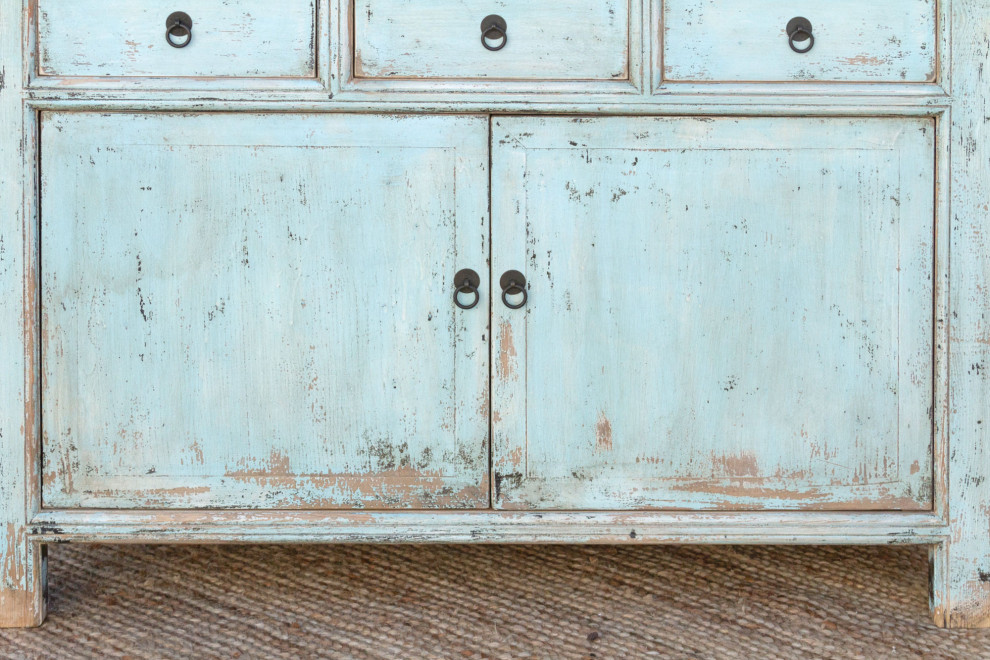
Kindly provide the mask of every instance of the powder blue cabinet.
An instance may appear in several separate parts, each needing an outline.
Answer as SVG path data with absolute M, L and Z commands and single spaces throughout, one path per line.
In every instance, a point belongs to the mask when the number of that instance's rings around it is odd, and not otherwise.
M 919 544 L 931 547 L 931 609 L 939 626 L 990 626 L 990 221 L 990 0 L 773 1 L 714 0 L 436 0 L 205 0 L 195 6 L 91 0 L 0 0 L 0 583 L 0 626 L 38 625 L 45 617 L 46 547 L 61 542 L 358 542 Z

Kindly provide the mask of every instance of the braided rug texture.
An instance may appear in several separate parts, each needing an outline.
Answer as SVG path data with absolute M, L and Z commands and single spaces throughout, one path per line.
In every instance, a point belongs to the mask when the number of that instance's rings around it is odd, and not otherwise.
M 990 658 L 990 631 L 941 630 L 932 625 L 927 606 L 927 549 L 922 547 L 836 548 L 829 547 L 321 546 L 108 546 L 60 545 L 49 548 L 50 614 L 45 626 L 31 630 L 0 630 L 0 658 L 311 658 L 658 658 Z

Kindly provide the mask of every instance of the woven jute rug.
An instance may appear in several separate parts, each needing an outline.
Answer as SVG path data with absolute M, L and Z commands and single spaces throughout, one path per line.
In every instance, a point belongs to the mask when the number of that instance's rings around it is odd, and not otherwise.
M 50 616 L 40 629 L 0 631 L 0 655 L 4 658 L 460 658 L 965 658 L 990 658 L 990 631 L 944 631 L 933 626 L 927 610 L 926 548 L 728 547 L 419 546 L 112 546 L 59 545 L 50 550 Z

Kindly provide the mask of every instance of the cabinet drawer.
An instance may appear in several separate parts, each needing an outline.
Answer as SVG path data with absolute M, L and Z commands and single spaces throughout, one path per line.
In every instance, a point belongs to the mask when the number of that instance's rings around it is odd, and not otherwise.
M 240 0 L 236 2 L 209 0 L 191 7 L 161 0 L 91 0 L 85 1 L 39 0 L 39 74 L 53 76 L 111 77 L 152 76 L 302 78 L 315 77 L 315 0 L 282 0 L 276 7 L 265 0 Z M 171 46 L 166 39 L 167 20 L 179 8 L 192 20 L 191 38 L 187 46 L 179 48 Z M 185 33 L 177 29 L 172 39 L 179 45 L 185 40 Z
M 883 0 L 872 2 L 857 0 L 835 0 L 827 3 L 798 0 L 780 2 L 769 0 L 666 0 L 663 10 L 663 71 L 665 80 L 709 82 L 721 81 L 744 82 L 751 81 L 930 82 L 936 79 L 936 0 Z M 794 48 L 809 52 L 796 53 L 789 44 L 788 24 L 797 16 L 809 21 L 813 43 L 802 34 L 794 34 Z
M 630 0 L 575 0 L 564 5 L 546 0 L 440 0 L 426 4 L 416 0 L 355 0 L 353 13 L 354 29 L 354 78 L 420 79 L 565 80 L 612 81 L 629 79 Z M 506 39 L 501 49 L 492 52 L 483 45 L 481 28 L 484 18 L 494 14 L 504 19 Z M 496 31 L 488 45 L 495 47 L 503 44 Z

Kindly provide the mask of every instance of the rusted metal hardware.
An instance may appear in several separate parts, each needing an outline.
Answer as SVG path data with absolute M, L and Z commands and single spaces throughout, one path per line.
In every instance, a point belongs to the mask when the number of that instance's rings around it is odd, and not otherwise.
M 502 289 L 502 301 L 509 309 L 519 309 L 526 305 L 528 300 L 528 294 L 526 288 L 526 278 L 521 272 L 514 270 L 509 270 L 504 273 L 500 280 L 500 285 Z M 509 296 L 515 296 L 520 294 L 523 298 L 519 303 L 515 304 L 509 302 Z
M 168 44 L 175 48 L 184 48 L 190 44 L 192 37 L 192 20 L 190 16 L 183 12 L 175 12 L 170 14 L 166 21 L 166 40 Z
M 507 24 L 504 18 L 498 15 L 489 15 L 482 20 L 481 27 L 481 41 L 485 48 L 491 51 L 498 51 L 505 47 L 508 39 L 507 34 Z
M 813 47 L 815 42 L 812 25 L 810 21 L 803 17 L 794 17 L 787 23 L 786 30 L 788 36 L 790 48 L 795 52 L 801 54 L 809 52 Z M 799 47 L 795 44 L 804 42 L 806 41 L 810 42 L 804 47 Z
M 454 280 L 455 284 L 454 299 L 455 305 L 461 309 L 468 310 L 472 309 L 479 304 L 481 296 L 479 290 L 481 279 L 477 272 L 472 269 L 461 269 L 455 276 Z M 462 293 L 474 296 L 470 303 L 465 304 L 461 302 L 460 297 Z

